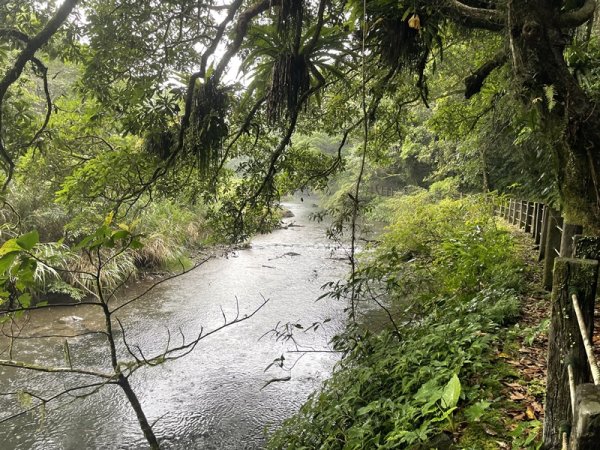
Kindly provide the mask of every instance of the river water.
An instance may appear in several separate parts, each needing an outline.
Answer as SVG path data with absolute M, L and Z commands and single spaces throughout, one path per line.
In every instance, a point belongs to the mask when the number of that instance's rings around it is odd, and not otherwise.
M 264 447 L 266 429 L 275 427 L 296 411 L 306 399 L 329 375 L 338 357 L 333 353 L 296 353 L 285 353 L 287 367 L 294 365 L 291 371 L 277 367 L 265 368 L 275 359 L 294 346 L 291 340 L 284 342 L 265 335 L 278 324 L 299 323 L 305 327 L 317 322 L 327 321 L 315 332 L 295 328 L 294 338 L 304 348 L 327 349 L 328 340 L 343 327 L 343 303 L 328 299 L 315 301 L 322 293 L 322 284 L 343 277 L 347 268 L 341 251 L 324 237 L 324 226 L 310 221 L 308 215 L 317 209 L 309 200 L 284 205 L 296 215 L 284 221 L 293 226 L 254 238 L 251 248 L 215 258 L 194 271 L 158 286 L 141 300 L 121 310 L 119 317 L 124 325 L 128 342 L 141 348 L 145 356 L 159 353 L 165 348 L 170 332 L 172 344 L 180 344 L 180 331 L 190 340 L 203 326 L 206 332 L 223 324 L 222 311 L 231 319 L 235 314 L 237 297 L 242 315 L 250 313 L 266 298 L 269 302 L 253 317 L 202 340 L 191 354 L 159 366 L 141 369 L 131 377 L 131 382 L 154 429 L 163 447 L 177 449 L 256 449 Z M 118 386 L 107 386 L 85 398 L 63 397 L 36 414 L 29 414 L 0 424 L 0 449 L 118 449 L 147 448 L 132 409 Z M 22 336 L 62 335 L 102 329 L 102 317 L 90 307 L 79 306 L 74 308 L 51 308 L 34 312 L 23 331 Z M 14 393 L 0 396 L 0 420 L 19 407 L 16 392 L 25 388 L 46 397 L 82 382 L 81 377 L 36 373 L 0 368 L 0 393 Z M 64 338 L 18 339 L 12 357 L 42 364 L 64 364 Z M 96 334 L 67 339 L 74 367 L 109 368 L 106 342 Z M 133 286 L 125 297 L 131 297 L 144 286 Z M 291 380 L 274 382 L 264 387 L 270 380 L 289 376 Z M 8 359 L 4 345 L 0 357 Z

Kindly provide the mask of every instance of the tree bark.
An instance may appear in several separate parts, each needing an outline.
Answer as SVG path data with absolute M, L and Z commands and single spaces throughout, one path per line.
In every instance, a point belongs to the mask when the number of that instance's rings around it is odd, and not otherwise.
M 138 398 L 131 386 L 127 378 L 122 374 L 119 375 L 118 383 L 124 392 L 136 414 L 138 421 L 146 439 L 148 441 L 151 450 L 160 450 L 160 446 L 151 426 L 148 421 L 142 408 Z
M 549 125 L 549 131 L 562 127 L 562 132 L 555 145 L 554 151 L 558 169 L 556 173 L 563 212 L 567 222 L 584 224 L 587 234 L 596 234 L 600 228 L 600 116 L 594 104 L 571 73 L 564 58 L 564 50 L 568 42 L 562 27 L 572 19 L 564 20 L 572 16 L 580 20 L 588 14 L 591 7 L 588 1 L 586 8 L 578 13 L 567 16 L 560 14 L 560 2 L 549 0 L 532 1 L 520 0 L 511 3 L 509 13 L 513 19 L 510 29 L 511 40 L 514 44 L 513 65 L 517 79 L 523 87 L 523 92 L 529 92 L 528 100 L 535 98 L 545 98 L 545 89 L 552 85 L 554 96 L 553 102 L 540 106 L 543 118 L 542 122 Z

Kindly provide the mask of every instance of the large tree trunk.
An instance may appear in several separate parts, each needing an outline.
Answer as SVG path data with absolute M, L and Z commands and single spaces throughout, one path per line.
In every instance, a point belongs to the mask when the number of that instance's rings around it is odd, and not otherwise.
M 509 12 L 510 46 L 515 74 L 526 92 L 532 93 L 534 97 L 544 98 L 544 87 L 552 86 L 555 104 L 551 107 L 547 104 L 543 107 L 544 120 L 551 127 L 558 127 L 562 131 L 554 147 L 559 190 L 564 214 L 567 222 L 585 225 L 587 234 L 597 234 L 600 229 L 600 184 L 598 178 L 600 171 L 600 116 L 594 104 L 581 88 L 575 78 L 570 72 L 564 58 L 564 49 L 570 38 L 559 26 L 560 2 L 549 0 L 518 0 L 511 5 Z

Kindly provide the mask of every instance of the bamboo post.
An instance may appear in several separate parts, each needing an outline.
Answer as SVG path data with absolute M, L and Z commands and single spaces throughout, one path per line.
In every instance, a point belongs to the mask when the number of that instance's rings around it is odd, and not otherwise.
M 572 257 L 574 254 L 574 243 L 573 239 L 575 235 L 581 234 L 583 231 L 583 227 L 580 225 L 567 223 L 563 223 L 563 229 L 561 238 L 560 251 L 561 256 L 566 257 Z
M 570 450 L 598 450 L 600 442 L 600 386 L 589 384 L 582 384 L 577 386 L 575 400 L 575 410 L 574 421 L 571 430 Z
M 560 251 L 561 237 L 561 232 L 559 228 L 562 224 L 563 220 L 558 211 L 552 209 L 549 214 L 546 229 L 545 256 L 544 260 L 543 283 L 544 289 L 551 290 L 553 284 L 552 280 L 554 264 L 554 260 L 558 257 L 557 251 Z
M 557 258 L 555 262 L 552 296 L 552 312 L 549 336 L 547 387 L 543 436 L 544 448 L 549 449 L 560 448 L 561 438 L 560 433 L 562 425 L 571 423 L 572 411 L 569 384 L 568 365 L 573 367 L 573 378 L 576 385 L 589 382 L 590 372 L 585 348 L 582 341 L 579 327 L 571 298 L 572 293 L 577 295 L 583 315 L 586 318 L 588 337 L 592 335 L 594 306 L 598 273 L 598 261 L 566 258 Z

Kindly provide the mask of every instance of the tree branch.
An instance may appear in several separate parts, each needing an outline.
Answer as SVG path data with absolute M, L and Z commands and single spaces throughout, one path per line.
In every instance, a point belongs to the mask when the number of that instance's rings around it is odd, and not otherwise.
M 469 27 L 486 29 L 494 31 L 501 30 L 504 26 L 504 20 L 499 10 L 479 8 L 469 6 L 457 0 L 448 0 L 448 10 L 458 16 L 458 18 L 463 20 L 465 25 Z
M 43 83 L 43 88 L 45 96 L 46 102 L 46 112 L 44 121 L 41 127 L 35 134 L 31 140 L 23 148 L 27 148 L 35 143 L 44 131 L 49 123 L 52 112 L 52 101 L 49 89 L 48 78 L 48 69 L 37 57 L 32 57 L 31 60 L 38 69 Z
M 10 360 L 0 360 L 0 366 L 17 368 L 18 369 L 23 369 L 37 372 L 52 373 L 65 373 L 87 375 L 110 380 L 114 378 L 114 373 L 113 375 L 81 369 L 75 369 L 68 367 L 52 367 L 26 363 L 26 362 Z
M 507 52 L 503 50 L 495 55 L 492 59 L 476 69 L 476 71 L 464 79 L 465 87 L 465 98 L 468 99 L 480 92 L 483 84 L 492 71 L 502 66 L 507 62 L 508 58 Z
M 48 403 L 65 395 L 73 395 L 72 392 L 80 391 L 80 390 L 93 388 L 92 392 L 81 395 L 76 395 L 77 398 L 85 397 L 96 392 L 101 388 L 108 384 L 116 384 L 116 381 L 107 380 L 107 381 L 78 386 L 66 389 L 48 398 L 43 398 L 29 392 L 23 392 L 26 394 L 39 400 L 39 403 L 14 414 L 0 418 L 0 424 L 24 415 L 37 409 Z M 19 395 L 15 391 L 14 393 L 0 394 L 1 395 Z
M 20 41 L 26 43 L 28 43 L 30 39 L 28 35 L 16 29 L 0 29 L 0 39 L 5 38 L 9 38 Z
M 576 10 L 569 11 L 563 14 L 559 18 L 559 25 L 563 28 L 574 28 L 584 24 L 589 20 L 593 18 L 596 7 L 596 0 L 586 0 L 582 6 L 582 7 Z
M 35 54 L 41 47 L 47 43 L 65 21 L 73 10 L 78 2 L 78 0 L 65 0 L 41 31 L 29 40 L 26 44 L 24 49 L 20 52 L 11 68 L 6 73 L 0 82 L 0 135 L 2 134 L 3 122 L 3 116 L 1 112 L 4 98 L 10 86 L 19 79 L 27 62 L 34 58 Z M 0 138 L 0 157 L 4 160 L 6 167 L 7 177 L 1 191 L 6 191 L 14 173 L 15 164 Z
M 189 269 L 166 277 L 151 285 L 150 287 L 140 294 L 126 301 L 117 307 L 116 307 L 110 311 L 111 315 L 115 313 L 121 309 L 138 300 L 143 297 L 156 287 L 163 283 L 188 273 L 196 269 L 205 263 L 213 257 L 209 256 L 195 265 Z

